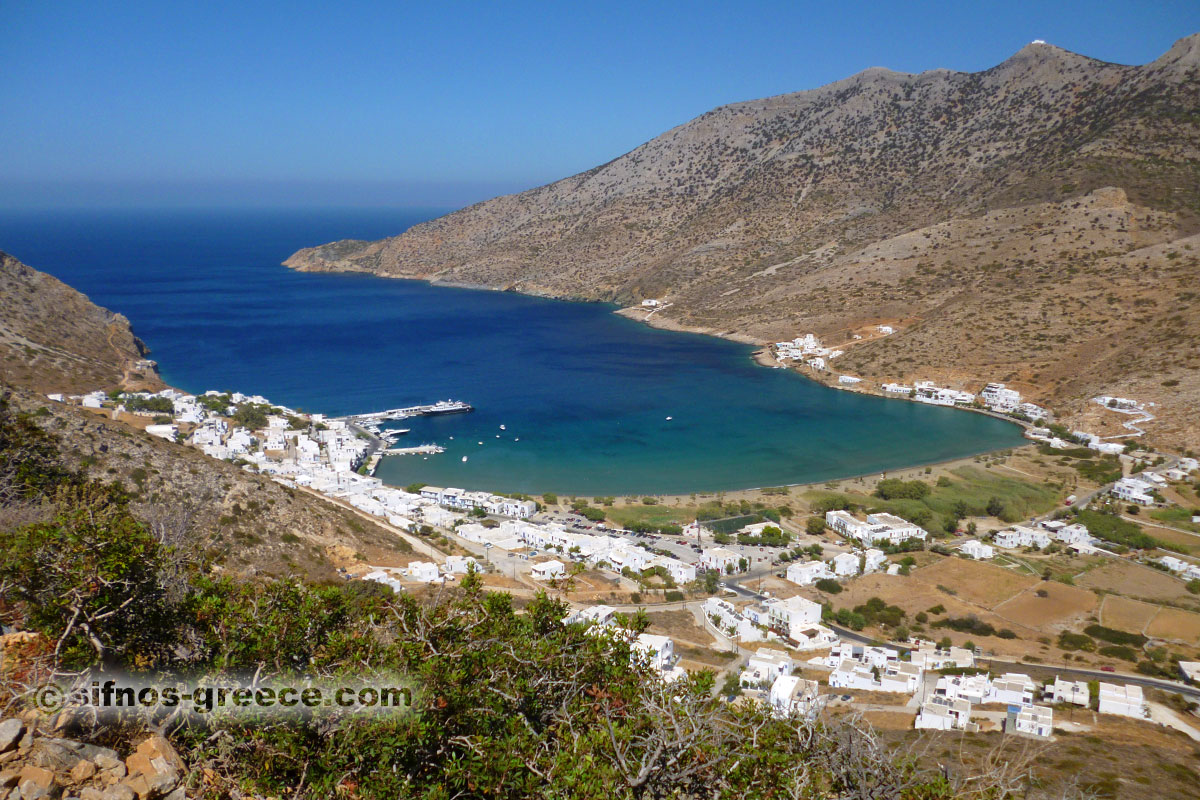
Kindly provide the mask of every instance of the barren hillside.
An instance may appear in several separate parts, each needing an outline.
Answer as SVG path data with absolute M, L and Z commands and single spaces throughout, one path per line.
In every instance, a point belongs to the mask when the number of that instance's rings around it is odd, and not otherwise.
M 879 320 L 900 321 L 898 335 L 862 345 L 837 363 L 840 370 L 884 379 L 938 376 L 1018 381 L 1032 397 L 1074 410 L 1087 395 L 1117 390 L 1165 404 L 1160 434 L 1194 428 L 1200 385 L 1196 370 L 1197 295 L 1185 286 L 1200 277 L 1192 235 L 1200 231 L 1200 39 L 1200 33 L 1181 40 L 1158 60 L 1140 67 L 1101 62 L 1045 44 L 1031 44 L 997 67 L 976 74 L 939 70 L 913 75 L 873 69 L 819 89 L 717 108 L 600 167 L 537 189 L 480 203 L 379 242 L 343 241 L 299 251 L 284 263 L 302 270 L 354 270 L 550 295 L 631 303 L 652 296 L 673 304 L 651 322 L 768 343 L 812 330 L 831 340 Z M 1190 429 L 1184 440 L 1200 445 L 1200 432 Z
M 146 354 L 145 345 L 133 335 L 126 317 L 95 305 L 86 296 L 50 275 L 31 268 L 6 253 L 0 252 L 0 365 L 0 381 L 46 391 L 92 391 L 137 383 L 161 386 L 153 370 L 138 369 L 136 365 Z

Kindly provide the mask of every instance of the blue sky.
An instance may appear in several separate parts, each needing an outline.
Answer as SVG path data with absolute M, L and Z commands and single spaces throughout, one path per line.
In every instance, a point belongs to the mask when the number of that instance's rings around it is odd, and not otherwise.
M 856 3 L 796 2 L 431 3 L 61 2 L 6 0 L 0 6 L 0 106 L 0 207 L 166 205 L 453 206 L 537 185 L 606 162 L 665 130 L 720 104 L 815 87 L 875 65 L 913 72 L 939 67 L 973 71 L 992 67 L 1035 38 L 1104 60 L 1140 64 L 1156 58 L 1178 38 L 1200 30 L 1200 1 Z

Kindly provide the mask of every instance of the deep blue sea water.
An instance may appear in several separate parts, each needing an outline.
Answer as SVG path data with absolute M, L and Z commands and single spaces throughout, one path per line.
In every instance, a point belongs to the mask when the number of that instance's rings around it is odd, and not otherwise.
M 655 330 L 613 314 L 609 306 L 552 301 L 499 292 L 454 289 L 361 275 L 305 274 L 279 266 L 297 248 L 341 238 L 380 238 L 436 215 L 437 211 L 325 210 L 321 211 L 0 212 L 0 249 L 58 277 L 130 319 L 169 383 L 192 392 L 216 389 L 257 393 L 292 407 L 338 415 L 455 398 L 473 403 L 476 413 L 407 421 L 405 444 L 434 442 L 448 447 L 443 455 L 389 457 L 380 465 L 379 476 L 399 486 L 414 481 L 479 489 L 577 494 L 684 493 L 818 481 L 960 457 L 1023 443 L 1018 427 L 981 415 L 830 390 L 788 371 L 759 367 L 750 360 L 752 348 L 711 337 Z

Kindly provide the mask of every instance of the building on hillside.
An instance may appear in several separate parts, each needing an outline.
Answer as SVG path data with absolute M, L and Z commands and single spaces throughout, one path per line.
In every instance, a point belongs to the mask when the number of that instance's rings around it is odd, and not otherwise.
M 408 564 L 405 571 L 409 578 L 414 581 L 425 583 L 440 583 L 442 579 L 437 563 L 429 562 L 416 561 Z
M 1005 413 L 1014 411 L 1021 405 L 1021 396 L 1019 392 L 1006 388 L 1004 383 L 988 383 L 980 394 L 980 398 L 991 410 Z
M 818 624 L 821 620 L 822 608 L 819 604 L 805 598 L 798 596 L 782 600 L 776 599 L 767 601 L 769 627 L 773 628 L 792 639 L 804 629 Z
M 840 553 L 831 560 L 832 570 L 837 577 L 852 577 L 858 575 L 860 570 L 860 557 L 854 553 Z
M 797 676 L 780 674 L 772 683 L 768 696 L 768 701 L 774 714 L 780 717 L 786 717 L 794 715 L 811 716 L 819 709 L 820 701 L 817 681 L 803 679 Z
M 938 678 L 933 694 L 933 698 L 943 698 L 947 700 L 963 700 L 972 704 L 980 704 L 988 701 L 992 693 L 992 683 L 987 674 L 978 674 L 974 675 L 945 675 Z
M 550 560 L 545 562 L 535 563 L 531 569 L 531 577 L 537 580 L 548 580 L 566 577 L 566 568 L 562 561 L 554 560 Z
M 792 659 L 785 651 L 768 648 L 759 648 L 755 653 L 749 656 L 746 668 L 742 672 L 739 679 L 742 686 L 770 686 L 780 675 L 790 675 L 795 667 Z
M 964 700 L 935 697 L 921 705 L 920 710 L 915 719 L 914 725 L 916 729 L 941 730 L 957 730 L 974 732 L 978 730 L 978 724 L 970 722 L 971 704 Z
M 1031 706 L 1009 706 L 1004 726 L 1005 733 L 1011 733 L 1043 739 L 1047 739 L 1051 737 L 1053 730 L 1053 710 L 1046 706 L 1029 705 Z
M 642 633 L 638 635 L 631 645 L 631 656 L 635 659 L 654 669 L 665 672 L 670 670 L 674 666 L 676 659 L 673 640 L 666 636 Z
M 974 653 L 964 648 L 951 646 L 948 650 L 939 649 L 933 642 L 922 642 L 918 647 L 911 651 L 910 661 L 925 670 L 940 670 L 948 667 L 961 668 L 969 668 L 975 665 Z
M 1154 484 L 1136 477 L 1126 477 L 1117 481 L 1110 490 L 1112 495 L 1122 501 L 1143 505 L 1151 505 L 1156 502 L 1153 493 L 1158 489 Z
M 1033 680 L 1027 675 L 1019 673 L 1007 673 L 992 681 L 991 688 L 986 702 L 993 703 L 1001 703 L 1009 705 L 1029 706 L 1033 704 L 1033 698 L 1035 687 Z
M 979 560 L 987 560 L 993 558 L 995 554 L 994 548 L 990 545 L 984 544 L 974 539 L 969 539 L 961 544 L 960 551 L 974 559 Z
M 786 578 L 791 582 L 801 586 L 813 585 L 818 580 L 834 578 L 834 574 L 824 562 L 820 561 L 809 561 L 790 564 L 786 572 Z
M 1121 685 L 1099 682 L 1099 712 L 1136 718 L 1143 719 L 1148 717 L 1148 709 L 1144 700 L 1141 686 L 1132 685 Z
M 1054 703 L 1065 703 L 1085 707 L 1089 706 L 1090 698 L 1090 693 L 1087 683 L 1083 681 L 1069 681 L 1056 676 L 1055 682 L 1046 687 L 1046 696 Z
M 574 611 L 563 620 L 564 624 L 572 624 L 595 625 L 599 627 L 606 627 L 612 624 L 615 620 L 616 609 L 606 605 L 597 605 Z
M 443 571 L 447 574 L 467 574 L 472 568 L 479 572 L 483 572 L 477 561 L 472 556 L 462 556 L 452 555 L 447 557 L 443 566 Z

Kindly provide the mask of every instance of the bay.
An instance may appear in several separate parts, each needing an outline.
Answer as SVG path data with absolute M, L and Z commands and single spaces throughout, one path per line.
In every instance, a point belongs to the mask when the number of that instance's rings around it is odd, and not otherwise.
M 395 486 L 418 482 L 486 490 L 581 494 L 676 494 L 822 481 L 956 458 L 1023 444 L 1018 426 L 985 416 L 832 390 L 790 372 L 759 367 L 750 358 L 752 347 L 701 335 L 656 330 L 613 314 L 611 306 L 556 301 L 508 293 L 451 288 L 364 275 L 297 273 L 278 263 L 299 247 L 341 238 L 380 238 L 437 215 L 439 210 L 333 209 L 327 210 L 212 209 L 204 210 L 0 212 L 0 248 L 85 292 L 96 302 L 127 316 L 156 359 L 165 381 L 191 392 L 218 389 L 257 394 L 303 410 L 341 415 L 454 398 L 474 404 L 472 414 L 409 420 L 402 444 L 436 443 L 448 448 L 442 455 L 385 457 L 377 474 Z

